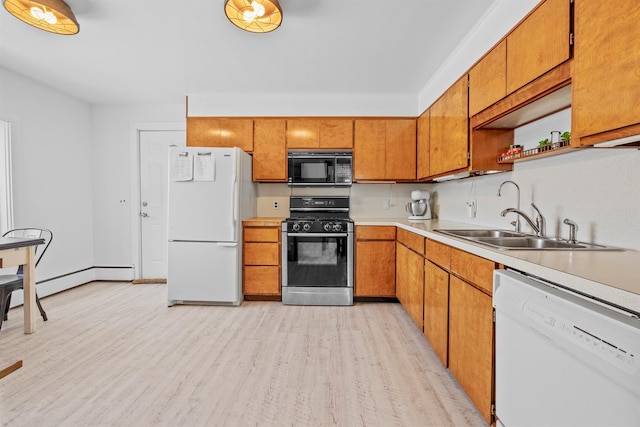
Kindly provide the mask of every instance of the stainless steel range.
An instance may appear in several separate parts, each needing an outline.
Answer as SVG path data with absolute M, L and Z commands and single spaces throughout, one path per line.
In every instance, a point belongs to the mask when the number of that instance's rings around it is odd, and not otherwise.
M 349 216 L 349 196 L 317 197 L 307 197 L 291 196 L 290 201 L 290 216 L 282 224 L 282 303 L 293 305 L 353 305 L 353 254 L 354 250 L 353 223 Z

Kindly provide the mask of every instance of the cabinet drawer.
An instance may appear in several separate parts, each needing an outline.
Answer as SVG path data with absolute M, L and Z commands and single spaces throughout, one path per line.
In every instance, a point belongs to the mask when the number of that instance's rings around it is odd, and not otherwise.
M 271 227 L 244 227 L 244 242 L 278 242 L 281 233 L 279 228 Z
M 279 265 L 280 257 L 280 245 L 272 243 L 244 243 L 244 265 Z
M 243 280 L 244 284 L 243 291 L 245 295 L 280 295 L 280 270 L 278 266 L 245 266 Z
M 475 285 L 486 292 L 487 294 L 492 295 L 493 274 L 493 270 L 498 268 L 498 264 L 494 262 L 463 251 L 452 249 L 451 266 L 451 272 L 463 278 L 467 281 Z
M 426 245 L 426 258 L 436 264 L 447 270 L 450 270 L 451 256 L 451 252 L 452 248 L 445 244 L 427 238 Z
M 356 226 L 356 240 L 396 240 L 396 226 Z
M 420 254 L 424 255 L 425 243 L 425 237 L 415 233 L 413 233 L 401 228 L 397 228 L 397 241 L 401 243 L 416 252 Z

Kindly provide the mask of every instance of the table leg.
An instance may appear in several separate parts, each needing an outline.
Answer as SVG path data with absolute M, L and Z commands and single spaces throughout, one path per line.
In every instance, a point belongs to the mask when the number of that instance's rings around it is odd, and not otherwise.
M 36 330 L 36 315 L 37 309 L 35 295 L 36 297 L 35 282 L 35 246 L 26 247 L 27 251 L 27 262 L 23 267 L 23 280 L 24 302 L 24 334 L 33 334 Z

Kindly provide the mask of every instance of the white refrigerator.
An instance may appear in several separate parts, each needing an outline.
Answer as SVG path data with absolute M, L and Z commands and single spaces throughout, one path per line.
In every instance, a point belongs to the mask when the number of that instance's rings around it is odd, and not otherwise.
M 242 302 L 242 220 L 255 216 L 255 185 L 252 181 L 252 165 L 250 156 L 239 148 L 169 147 L 168 219 L 168 272 L 167 281 L 169 306 L 182 303 L 238 305 Z

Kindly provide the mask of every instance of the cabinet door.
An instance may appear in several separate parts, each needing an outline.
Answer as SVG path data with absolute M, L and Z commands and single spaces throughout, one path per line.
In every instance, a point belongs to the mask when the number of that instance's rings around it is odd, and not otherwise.
M 491 407 L 493 399 L 493 388 L 492 384 L 493 372 L 493 311 L 491 297 L 451 274 L 450 279 L 449 325 L 449 354 L 448 361 L 450 370 L 487 422 L 491 423 Z
M 392 297 L 396 295 L 395 284 L 395 241 L 357 241 L 355 255 L 356 262 L 355 271 L 355 281 L 354 296 L 379 297 Z
M 450 87 L 430 108 L 430 172 L 431 176 L 442 174 L 468 167 L 468 88 L 467 77 L 466 75 Z
M 565 61 L 569 59 L 570 53 L 569 41 L 570 11 L 570 0 L 546 0 L 538 7 L 507 36 L 507 94 L 514 91 Z M 588 48 L 593 49 L 593 45 Z
M 261 295 L 280 295 L 280 266 L 244 266 L 243 271 L 243 291 L 244 295 L 252 295 L 256 296 Z
M 354 132 L 352 119 L 342 119 L 320 119 L 319 124 L 319 148 L 324 149 L 353 149 L 353 138 Z
M 255 119 L 254 124 L 253 176 L 253 181 L 282 182 L 287 182 L 287 155 L 285 131 L 285 119 Z
M 386 157 L 385 166 L 385 179 L 390 180 L 415 180 L 416 176 L 416 119 L 388 119 L 386 123 L 385 152 Z
M 615 132 L 580 141 L 581 145 L 586 145 L 640 133 L 640 75 L 638 70 L 640 62 L 640 50 L 638 46 L 640 42 L 640 8 L 637 0 L 618 0 L 614 2 L 575 0 L 575 39 L 572 84 L 572 136 L 574 140 L 603 132 L 615 130 Z M 635 128 L 623 128 L 636 124 Z
M 444 366 L 447 367 L 448 359 L 448 338 L 449 296 L 449 273 L 430 262 L 426 260 L 425 264 L 424 287 L 424 334 L 434 349 Z
M 286 124 L 287 128 L 286 132 L 287 148 L 292 149 L 317 149 L 319 146 L 319 120 L 315 119 L 287 119 Z
M 421 331 L 423 330 L 423 313 L 424 291 L 423 283 L 424 277 L 423 273 L 424 269 L 424 258 L 398 242 L 396 245 L 396 296 Z
M 469 71 L 469 116 L 472 116 L 503 98 L 506 94 L 506 71 L 507 73 L 506 60 L 507 42 L 504 40 L 497 45 Z
M 430 176 L 429 161 L 430 120 L 429 113 L 430 110 L 426 110 L 417 120 L 417 144 L 416 151 L 417 163 L 416 167 L 418 172 L 416 176 L 418 180 L 424 179 Z
M 386 120 L 366 119 L 368 120 L 355 120 L 354 127 L 354 151 L 353 155 L 354 169 L 354 176 L 355 180 L 381 180 L 385 179 L 385 154 Z
M 253 152 L 253 119 L 230 119 L 211 117 L 187 117 L 187 146 L 194 146 L 219 147 L 238 147 L 247 152 Z

